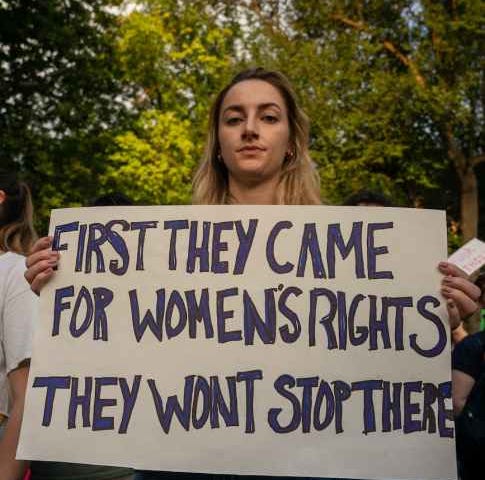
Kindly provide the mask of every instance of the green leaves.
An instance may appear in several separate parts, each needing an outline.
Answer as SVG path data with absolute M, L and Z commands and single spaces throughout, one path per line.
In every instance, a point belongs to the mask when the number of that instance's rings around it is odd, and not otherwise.
M 464 173 L 450 154 L 450 141 L 455 149 L 455 158 L 462 158 L 465 168 L 471 155 L 483 153 L 484 138 L 483 119 L 484 84 L 483 69 L 485 49 L 483 23 L 485 8 L 483 3 L 475 0 L 457 2 L 405 1 L 346 2 L 338 1 L 319 2 L 296 0 L 287 4 L 279 20 L 272 19 L 272 25 L 285 25 L 285 28 L 265 30 L 267 41 L 256 47 L 255 56 L 261 62 L 284 71 L 290 76 L 312 123 L 311 137 L 312 155 L 319 166 L 322 179 L 322 190 L 328 199 L 338 202 L 358 188 L 375 188 L 389 194 L 399 203 L 414 205 L 428 204 L 444 208 L 449 198 L 455 197 L 459 204 L 460 186 L 448 181 L 448 176 L 454 173 L 458 179 Z M 462 224 L 477 223 L 477 218 L 461 219 Z M 451 209 L 455 219 L 460 219 L 459 210 Z
M 43 226 L 51 207 L 86 204 L 90 198 L 112 189 L 120 190 L 142 203 L 189 203 L 191 176 L 201 154 L 211 99 L 242 65 L 260 65 L 281 70 L 290 77 L 302 105 L 311 119 L 311 154 L 321 173 L 323 197 L 336 204 L 350 193 L 365 186 L 387 193 L 398 203 L 448 209 L 456 228 L 476 224 L 476 218 L 466 218 L 468 209 L 460 209 L 460 180 L 471 168 L 472 158 L 483 154 L 485 131 L 483 127 L 485 34 L 483 27 L 485 4 L 479 0 L 444 2 L 402 0 L 365 2 L 295 0 L 288 2 L 273 0 L 242 2 L 226 1 L 137 0 L 128 2 L 131 13 L 121 13 L 119 0 L 27 2 L 0 2 L 0 157 L 8 166 L 19 166 L 33 183 L 37 212 Z M 481 188 L 485 188 L 485 176 L 478 175 Z
M 206 2 L 152 1 L 138 2 L 146 7 L 141 11 L 136 11 L 122 20 L 118 45 L 118 52 L 126 80 L 133 83 L 139 90 L 141 104 L 146 103 L 158 109 L 176 111 L 183 118 L 190 117 L 198 122 L 205 118 L 209 98 L 227 77 L 231 62 L 234 33 L 218 24 L 216 15 L 207 7 Z
M 90 2 L 53 0 L 48 2 L 3 2 L 0 7 L 0 159 L 22 170 L 32 186 L 38 226 L 43 233 L 51 208 L 84 203 L 97 192 L 96 175 L 101 168 L 99 160 L 108 143 L 109 130 L 121 127 L 126 117 L 122 88 L 118 80 L 117 64 L 114 60 L 113 42 L 117 23 L 116 15 L 112 11 L 121 1 L 94 0 Z
M 138 203 L 161 204 L 190 203 L 192 175 L 201 154 L 211 97 L 221 88 L 231 71 L 231 60 L 233 52 L 234 33 L 219 22 L 216 12 L 207 6 L 206 2 L 185 2 L 152 0 L 138 3 L 143 8 L 122 19 L 117 46 L 117 50 L 123 70 L 123 78 L 132 85 L 136 95 L 132 100 L 134 108 L 139 110 L 139 116 L 132 126 L 115 137 L 115 144 L 107 162 L 107 167 L 101 178 L 103 188 L 120 190 L 129 195 Z
M 174 112 L 165 113 L 155 110 L 150 110 L 141 114 L 133 129 L 119 135 L 115 139 L 115 150 L 108 159 L 108 165 L 101 179 L 101 183 L 108 189 L 120 191 L 128 195 L 138 204 L 182 204 L 190 202 L 192 171 L 196 163 L 197 149 L 188 135 L 190 131 L 190 124 L 188 120 L 180 120 Z

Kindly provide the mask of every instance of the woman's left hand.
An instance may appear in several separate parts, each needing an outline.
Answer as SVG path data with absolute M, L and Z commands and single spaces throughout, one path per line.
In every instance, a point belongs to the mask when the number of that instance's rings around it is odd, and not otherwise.
M 446 262 L 440 262 L 439 267 L 440 272 L 445 275 L 442 281 L 442 285 L 441 292 L 443 296 L 447 301 L 447 308 L 449 316 L 450 328 L 452 330 L 458 327 L 462 321 L 466 319 L 478 310 L 478 300 L 481 294 L 480 289 L 469 280 L 466 274 L 453 264 Z

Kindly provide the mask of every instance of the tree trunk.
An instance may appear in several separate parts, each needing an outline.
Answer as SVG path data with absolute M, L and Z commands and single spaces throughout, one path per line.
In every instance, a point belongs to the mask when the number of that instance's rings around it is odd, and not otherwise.
M 478 187 L 477 180 L 473 165 L 469 165 L 466 170 L 459 173 L 461 190 L 460 202 L 461 216 L 461 231 L 465 242 L 477 236 L 478 226 Z
M 452 126 L 448 123 L 445 127 L 445 138 L 447 143 L 448 155 L 455 166 L 455 169 L 460 181 L 460 229 L 465 242 L 477 236 L 478 230 L 479 207 L 478 198 L 478 184 L 474 168 L 478 162 L 478 158 L 467 158 L 459 146 L 453 133 Z

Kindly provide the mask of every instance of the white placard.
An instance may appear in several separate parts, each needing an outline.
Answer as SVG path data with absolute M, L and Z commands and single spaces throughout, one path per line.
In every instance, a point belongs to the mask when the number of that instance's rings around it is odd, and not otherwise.
M 372 479 L 456 479 L 451 401 L 449 335 L 437 264 L 446 258 L 446 229 L 444 212 L 411 209 L 283 206 L 169 207 L 68 208 L 52 212 L 51 227 L 55 245 L 61 252 L 60 268 L 41 295 L 41 324 L 36 336 L 19 451 L 20 458 L 128 466 L 155 470 Z
M 475 238 L 469 241 L 449 257 L 448 261 L 459 267 L 462 270 L 469 276 L 481 268 L 485 263 L 485 242 Z

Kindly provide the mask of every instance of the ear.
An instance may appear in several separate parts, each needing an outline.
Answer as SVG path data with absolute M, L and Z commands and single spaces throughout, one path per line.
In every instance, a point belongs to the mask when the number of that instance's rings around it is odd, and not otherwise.
M 293 141 L 290 140 L 287 147 L 287 154 L 292 155 L 294 156 L 295 154 L 296 149 Z
M 295 155 L 295 150 L 293 146 L 294 145 L 289 144 L 285 155 L 285 159 L 289 160 L 293 160 L 293 159 Z
M 0 205 L 3 204 L 6 198 L 6 194 L 4 190 L 0 190 Z

